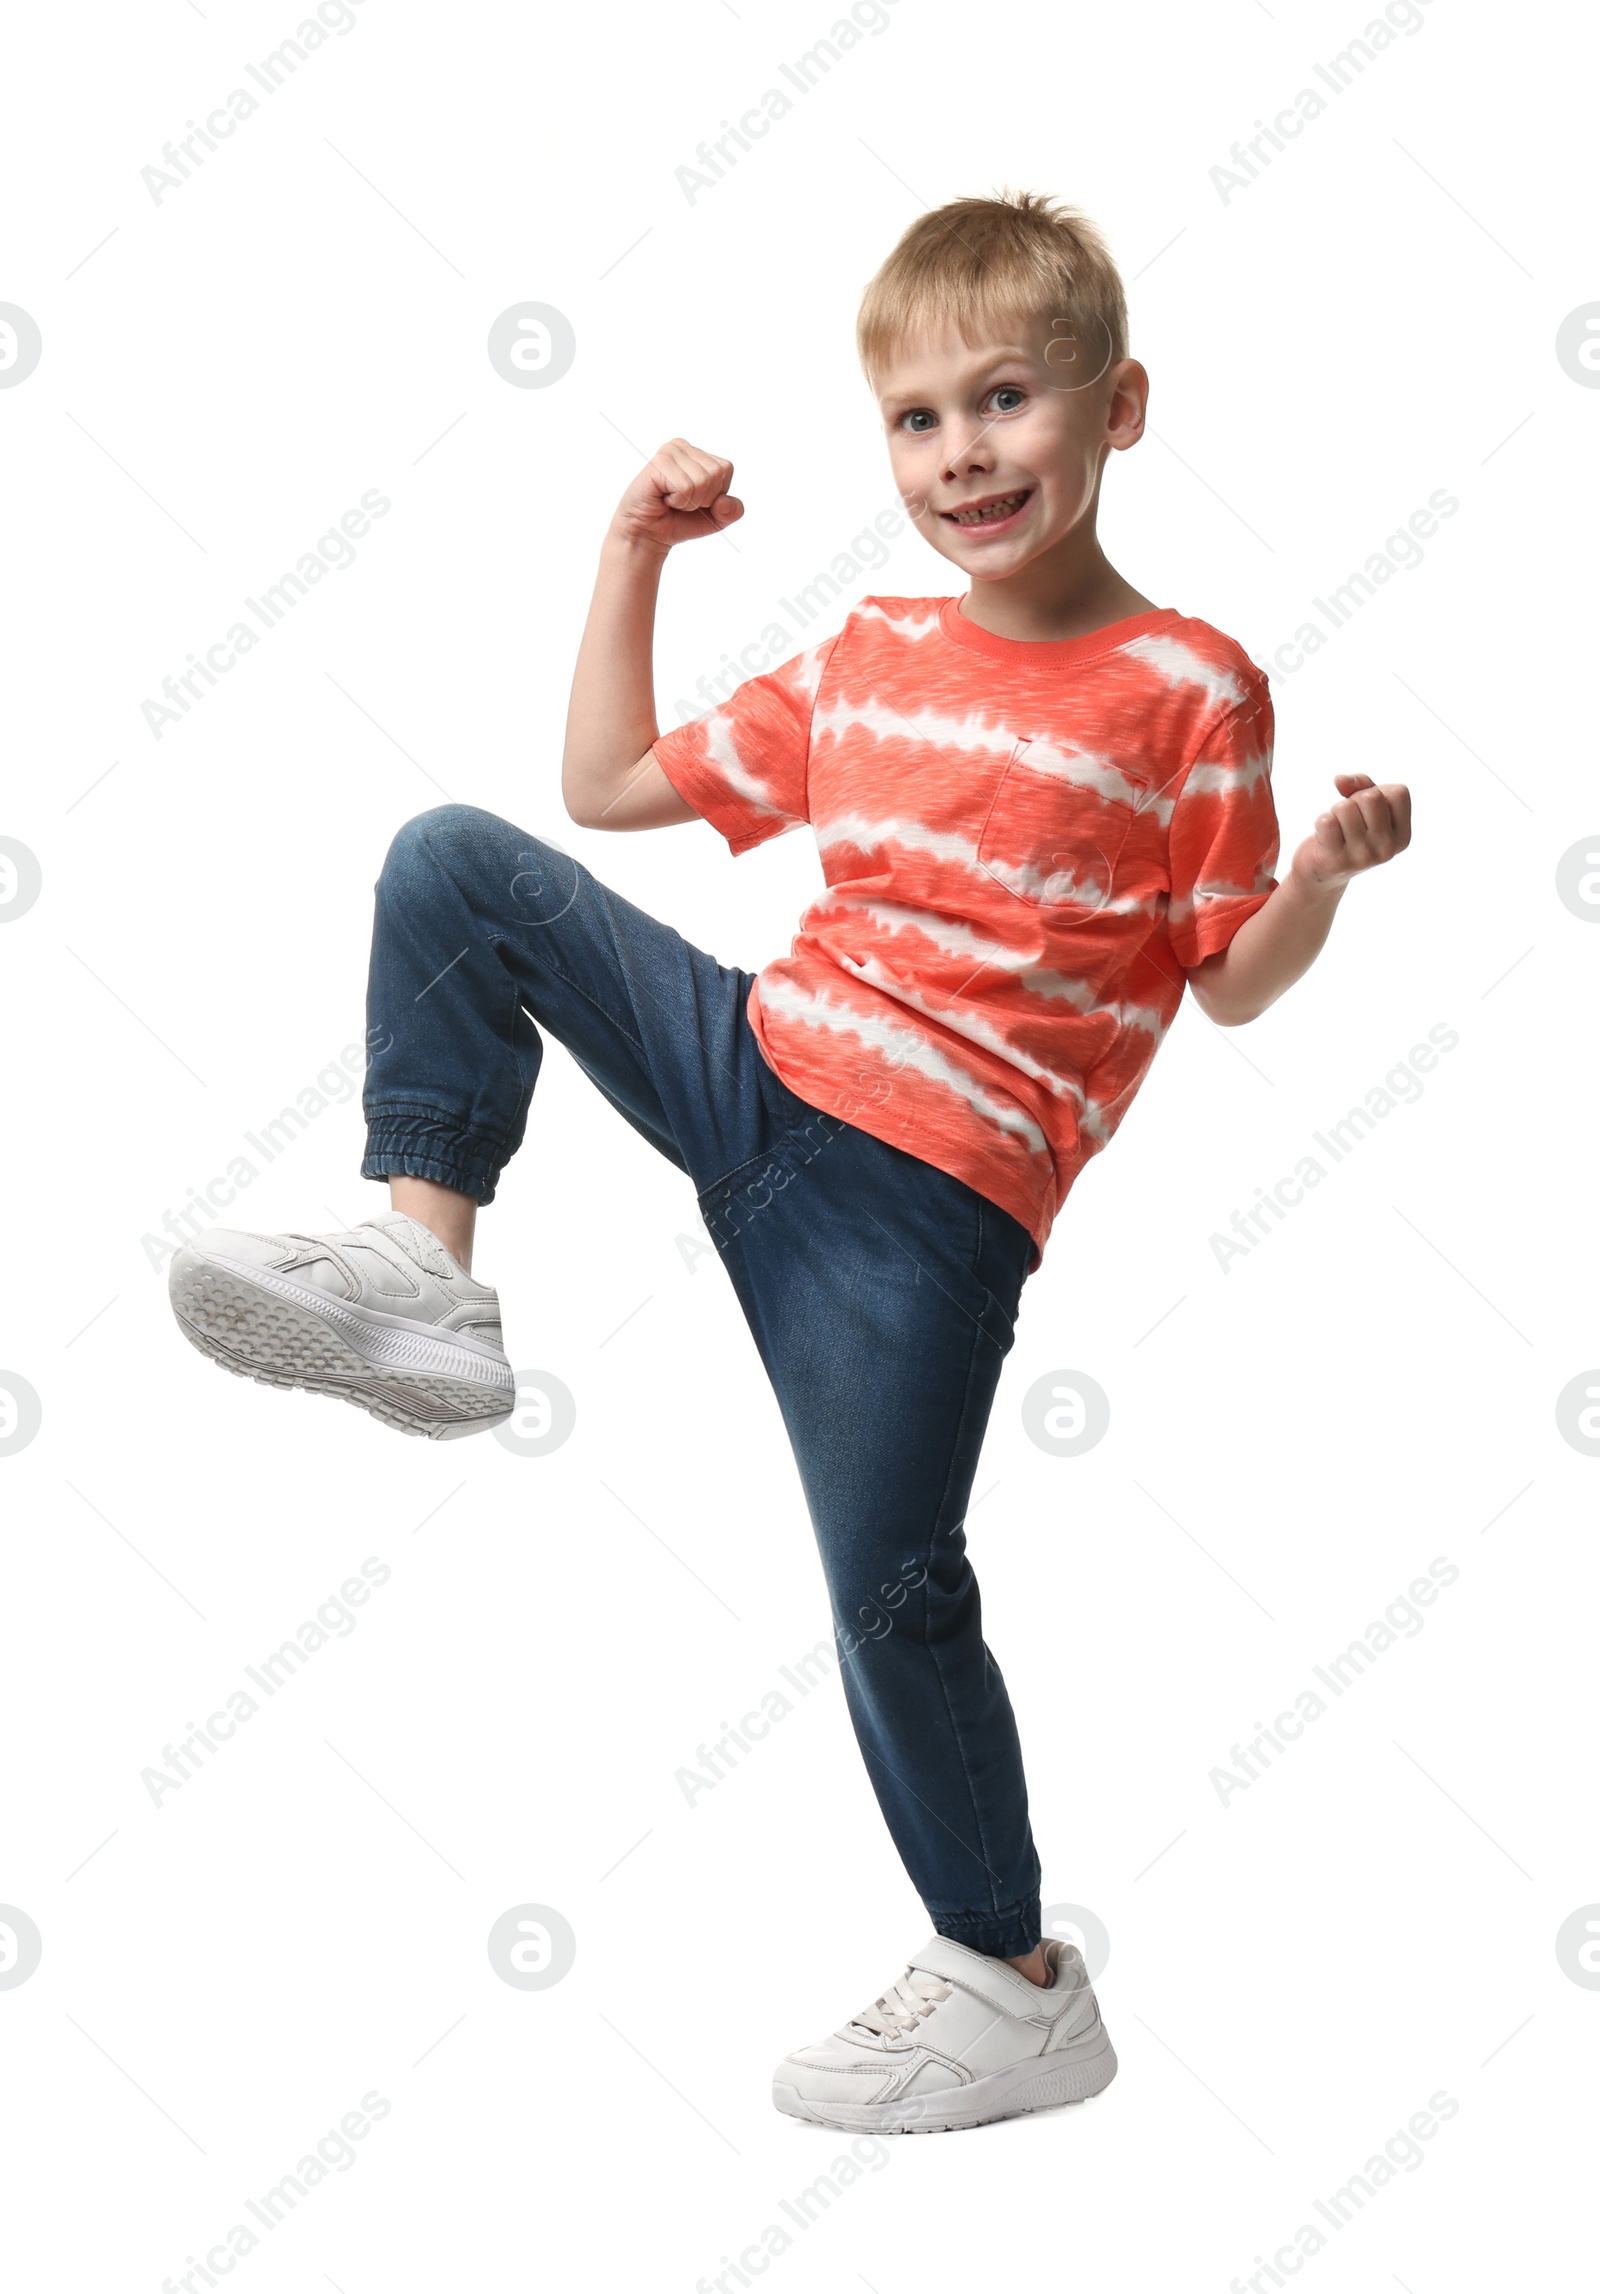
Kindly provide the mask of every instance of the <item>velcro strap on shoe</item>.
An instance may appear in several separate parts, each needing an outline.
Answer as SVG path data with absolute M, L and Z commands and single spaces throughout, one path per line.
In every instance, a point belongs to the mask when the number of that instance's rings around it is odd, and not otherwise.
M 457 1275 L 458 1269 L 432 1231 L 406 1214 L 388 1214 L 367 1219 L 363 1224 L 387 1233 L 405 1255 L 427 1272 L 448 1282 Z
M 1027 1978 L 947 1938 L 936 1935 L 910 1961 L 911 1966 L 972 1993 L 1000 2013 L 1052 2023 L 1081 1996 L 1082 1985 L 1059 1991 L 1033 1985 Z

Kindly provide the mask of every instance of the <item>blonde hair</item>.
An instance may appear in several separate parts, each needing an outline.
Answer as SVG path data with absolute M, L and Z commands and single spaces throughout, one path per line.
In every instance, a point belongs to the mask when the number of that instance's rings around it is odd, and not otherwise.
M 1091 375 L 1127 356 L 1128 319 L 1122 280 L 1101 233 L 1087 215 L 1040 193 L 1002 191 L 995 197 L 959 199 L 922 215 L 905 232 L 864 292 L 857 323 L 857 347 L 862 367 L 870 377 L 909 337 L 951 323 L 971 343 L 1007 320 L 1049 318 L 1072 324 L 1084 341 Z

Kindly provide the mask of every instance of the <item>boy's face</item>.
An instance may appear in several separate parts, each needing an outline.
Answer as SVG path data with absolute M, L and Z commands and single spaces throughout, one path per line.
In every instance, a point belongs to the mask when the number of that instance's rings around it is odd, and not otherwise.
M 884 418 L 895 481 L 917 528 L 936 549 L 973 579 L 1003 581 L 1093 522 L 1101 469 L 1108 451 L 1130 445 L 1142 434 L 1148 378 L 1139 363 L 1127 358 L 1104 372 L 1066 321 L 1017 321 L 995 341 L 971 346 L 954 331 L 904 342 L 872 379 Z

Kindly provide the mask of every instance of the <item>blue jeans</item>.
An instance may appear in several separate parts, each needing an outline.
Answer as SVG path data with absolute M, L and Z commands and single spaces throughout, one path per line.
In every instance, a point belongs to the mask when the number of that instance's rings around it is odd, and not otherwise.
M 850 1718 L 893 1841 L 937 1931 L 993 1956 L 1023 1956 L 1040 1940 L 1040 1883 L 1015 1723 L 1001 1674 L 983 1639 L 978 1586 L 966 1554 L 963 1520 L 1031 1249 L 1024 1226 L 963 1182 L 794 1095 L 766 1062 L 745 1015 L 753 974 L 721 965 L 602 884 L 576 860 L 488 812 L 452 803 L 410 820 L 394 838 L 378 881 L 369 998 L 366 1178 L 412 1173 L 490 1203 L 502 1168 L 521 1142 L 548 1029 L 626 1120 L 689 1176 L 779 1402 L 820 1548 Z

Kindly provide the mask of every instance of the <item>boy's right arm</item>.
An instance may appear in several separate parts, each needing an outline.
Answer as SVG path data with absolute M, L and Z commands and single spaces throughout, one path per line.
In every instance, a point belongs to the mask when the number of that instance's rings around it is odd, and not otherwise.
M 700 818 L 673 787 L 651 751 L 659 732 L 655 711 L 652 652 L 655 603 L 662 565 L 674 544 L 725 528 L 743 515 L 743 505 L 727 491 L 733 465 L 676 439 L 666 443 L 625 492 L 604 540 L 597 579 L 573 677 L 562 766 L 562 793 L 569 816 L 581 826 L 614 830 L 650 828 Z

